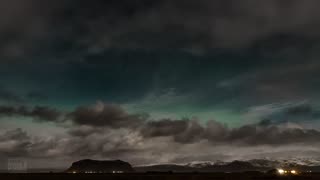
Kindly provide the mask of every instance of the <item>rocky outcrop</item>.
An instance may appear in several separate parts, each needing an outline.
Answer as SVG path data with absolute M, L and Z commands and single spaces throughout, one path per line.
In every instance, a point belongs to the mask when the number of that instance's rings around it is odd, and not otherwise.
M 120 160 L 110 161 L 102 161 L 92 160 L 86 159 L 88 160 L 83 160 L 76 162 L 73 163 L 71 167 L 66 171 L 69 173 L 129 173 L 134 171 L 134 170 L 130 164 L 126 162 Z

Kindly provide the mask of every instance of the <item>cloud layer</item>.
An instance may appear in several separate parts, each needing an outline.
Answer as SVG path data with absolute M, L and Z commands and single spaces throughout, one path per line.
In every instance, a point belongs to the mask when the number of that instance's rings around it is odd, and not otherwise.
M 62 115 L 62 113 L 55 109 L 43 106 L 37 106 L 33 108 L 31 108 L 24 106 L 0 106 L 0 117 L 25 117 L 30 117 L 36 120 L 41 121 L 58 121 L 60 116 Z
M 61 54 L 59 47 L 69 48 L 73 46 L 73 51 L 86 49 L 91 52 L 98 52 L 110 47 L 133 48 L 171 48 L 190 49 L 196 52 L 204 48 L 237 47 L 245 47 L 278 34 L 293 35 L 293 37 L 314 38 L 319 38 L 318 32 L 320 15 L 317 9 L 319 2 L 315 0 L 302 1 L 296 0 L 289 1 L 273 0 L 262 2 L 251 0 L 245 0 L 240 2 L 233 0 L 200 0 L 196 2 L 189 0 L 184 1 L 178 0 L 153 1 L 139 0 L 130 1 L 126 0 L 105 2 L 101 0 L 88 1 L 73 1 L 44 3 L 37 0 L 26 2 L 20 0 L 9 1 L 3 1 L 1 5 L 2 9 L 1 14 L 0 25 L 5 42 L 1 46 L 2 55 L 16 57 L 34 52 L 40 54 L 39 50 L 47 53 L 54 51 L 54 53 Z M 37 41 L 41 46 L 37 47 L 30 41 Z M 62 40 L 67 36 L 68 40 Z
M 0 146 L 0 152 L 2 156 L 13 157 L 26 157 L 38 159 L 49 158 L 57 158 L 68 157 L 69 161 L 76 159 L 88 157 L 105 158 L 118 158 L 132 161 L 135 164 L 174 162 L 180 162 L 193 159 L 198 160 L 204 157 L 214 160 L 224 160 L 241 159 L 251 157 L 263 157 L 268 151 L 287 152 L 291 155 L 295 155 L 295 151 L 290 153 L 289 147 L 301 152 L 312 151 L 319 146 L 318 140 L 320 137 L 320 131 L 313 129 L 308 129 L 286 123 L 279 123 L 275 124 L 270 121 L 263 121 L 257 124 L 250 124 L 235 128 L 230 128 L 225 125 L 213 120 L 208 121 L 205 125 L 198 120 L 186 119 L 179 120 L 171 119 L 165 119 L 153 120 L 146 116 L 133 115 L 128 113 L 119 106 L 112 104 L 107 104 L 100 102 L 93 106 L 80 107 L 69 113 L 64 114 L 67 133 L 58 137 L 35 137 L 27 135 L 27 133 L 21 129 L 1 131 Z M 11 116 L 15 115 L 34 116 L 39 120 L 53 122 L 52 116 L 48 116 L 43 113 L 35 113 L 40 111 L 38 107 L 31 111 L 1 107 L 1 116 Z M 238 155 L 232 148 L 240 149 Z M 42 108 L 46 112 L 47 108 Z

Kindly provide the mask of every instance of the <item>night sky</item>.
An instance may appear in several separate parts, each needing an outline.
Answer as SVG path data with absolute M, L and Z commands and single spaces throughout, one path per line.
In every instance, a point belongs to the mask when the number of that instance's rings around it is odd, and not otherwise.
M 86 158 L 99 159 L 121 159 L 136 165 L 167 163 L 185 163 L 195 161 L 226 161 L 262 158 L 303 158 L 320 159 L 319 145 L 320 133 L 320 0 L 314 0 L 155 0 L 68 0 L 62 1 L 46 0 L 0 0 L 0 161 L 4 162 L 9 158 L 27 158 L 31 168 L 44 167 L 52 168 L 68 167 L 72 161 Z

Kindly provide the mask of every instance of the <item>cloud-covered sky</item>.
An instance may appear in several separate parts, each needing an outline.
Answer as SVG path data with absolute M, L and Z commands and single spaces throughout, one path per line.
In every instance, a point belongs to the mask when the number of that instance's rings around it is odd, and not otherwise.
M 266 1 L 246 0 L 119 0 L 91 0 L 42 1 L 38 0 L 2 0 L 0 4 L 0 159 L 19 157 L 30 159 L 30 167 L 66 167 L 74 160 L 86 158 L 127 160 L 136 165 L 160 163 L 182 163 L 190 161 L 249 159 L 253 158 L 306 157 L 319 158 L 320 116 L 319 81 L 320 17 L 318 0 L 270 0 Z

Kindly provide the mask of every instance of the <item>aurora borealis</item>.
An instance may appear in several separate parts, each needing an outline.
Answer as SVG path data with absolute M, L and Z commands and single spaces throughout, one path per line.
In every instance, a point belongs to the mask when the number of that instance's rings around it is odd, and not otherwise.
M 122 159 L 136 165 L 164 163 L 185 163 L 193 161 L 221 160 L 225 161 L 260 158 L 319 158 L 320 118 L 319 89 L 320 63 L 319 58 L 320 39 L 319 28 L 320 23 L 319 2 L 315 0 L 272 0 L 260 2 L 252 0 L 152 0 L 91 0 L 67 0 L 62 2 L 33 0 L 5 0 L 0 2 L 0 162 L 8 158 L 28 158 L 30 167 L 65 167 L 72 161 L 84 158 L 107 159 Z

